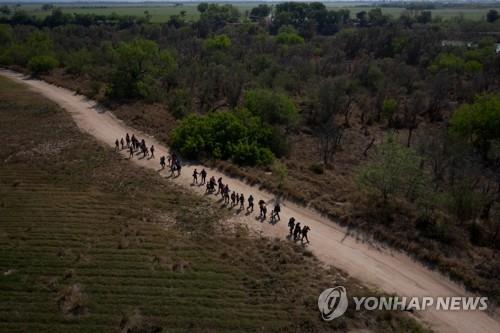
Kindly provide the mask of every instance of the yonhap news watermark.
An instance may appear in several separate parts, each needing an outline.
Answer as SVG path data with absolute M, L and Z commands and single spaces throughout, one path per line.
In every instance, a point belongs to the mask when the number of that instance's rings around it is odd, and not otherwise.
M 349 297 L 346 288 L 342 286 L 338 286 L 333 288 L 328 288 L 321 293 L 318 299 L 318 306 L 322 319 L 326 321 L 330 321 L 343 315 L 347 310 L 350 305 L 356 311 L 364 310 L 369 311 L 423 311 L 427 310 L 446 311 L 484 311 L 488 309 L 488 298 L 475 296 L 452 296 L 432 297 L 428 296 L 420 297 L 392 296 L 355 296 Z

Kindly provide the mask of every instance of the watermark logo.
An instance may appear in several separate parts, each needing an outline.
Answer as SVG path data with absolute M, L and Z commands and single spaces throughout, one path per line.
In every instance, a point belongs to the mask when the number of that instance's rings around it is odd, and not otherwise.
M 342 286 L 337 286 L 337 287 L 324 290 L 320 295 L 318 299 L 318 306 L 321 313 L 322 319 L 325 321 L 330 321 L 343 315 L 347 309 L 348 305 L 348 301 L 346 289 Z
M 354 296 L 349 301 L 345 287 L 339 286 L 323 290 L 318 299 L 318 305 L 323 321 L 330 321 L 343 315 L 346 311 L 351 300 L 353 305 L 353 310 L 358 311 L 374 311 L 378 310 L 393 311 L 424 311 L 428 309 L 438 311 L 484 311 L 488 309 L 488 297 L 462 296 L 432 297 L 411 297 L 389 296 L 378 296 L 360 297 Z

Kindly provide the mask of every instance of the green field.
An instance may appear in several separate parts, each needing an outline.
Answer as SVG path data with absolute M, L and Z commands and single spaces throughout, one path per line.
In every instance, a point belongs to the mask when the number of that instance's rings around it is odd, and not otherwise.
M 130 5 L 124 4 L 96 6 L 86 6 L 79 4 L 66 4 L 60 7 L 65 13 L 77 13 L 81 14 L 88 13 L 101 14 L 105 15 L 115 13 L 121 15 L 125 15 L 142 16 L 146 10 L 152 17 L 152 22 L 160 23 L 165 22 L 173 15 L 179 15 L 183 10 L 188 20 L 194 20 L 198 18 L 199 14 L 196 8 L 197 4 L 187 4 L 176 6 L 168 4 L 160 5 Z M 489 8 L 446 8 L 431 10 L 433 17 L 441 17 L 445 19 L 462 16 L 471 20 L 480 20 L 484 18 Z M 335 9 L 345 8 L 351 12 L 351 16 L 360 11 L 368 11 L 376 7 L 358 5 L 352 6 L 344 6 L 340 4 L 331 3 L 326 5 L 330 8 Z M 50 11 L 42 11 L 41 5 L 27 4 L 20 7 L 39 17 L 44 17 L 50 13 Z M 397 7 L 382 7 L 383 13 L 396 17 L 400 15 L 405 9 Z M 253 3 L 238 3 L 236 5 L 243 14 L 259 4 Z M 494 9 L 500 10 L 500 6 Z

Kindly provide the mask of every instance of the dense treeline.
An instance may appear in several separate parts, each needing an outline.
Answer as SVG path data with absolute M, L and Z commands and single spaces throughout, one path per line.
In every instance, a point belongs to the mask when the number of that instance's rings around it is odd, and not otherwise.
M 259 5 L 246 15 L 231 5 L 199 4 L 199 21 L 189 23 L 182 15 L 174 16 L 165 24 L 152 24 L 145 18 L 99 18 L 94 16 L 85 24 L 75 15 L 66 15 L 56 10 L 44 20 L 22 20 L 22 15 L 15 12 L 3 16 L 0 28 L 0 63 L 47 77 L 55 76 L 78 83 L 83 92 L 105 103 L 122 104 L 139 103 L 160 105 L 178 120 L 170 139 L 175 148 L 188 157 L 224 159 L 240 165 L 270 166 L 277 157 L 287 164 L 289 178 L 280 189 L 328 214 L 337 216 L 338 201 L 352 202 L 352 210 L 342 212 L 352 224 L 379 231 L 374 234 L 446 270 L 450 270 L 450 256 L 468 249 L 497 251 L 500 238 L 500 107 L 499 98 L 500 58 L 496 52 L 500 23 L 491 12 L 483 23 L 458 19 L 445 22 L 434 19 L 426 9 L 405 12 L 398 18 L 386 16 L 378 9 L 352 14 L 344 10 L 329 10 L 321 3 L 294 3 L 273 6 Z M 471 289 L 498 295 L 499 258 L 479 267 L 472 256 L 453 269 L 454 277 L 464 280 Z M 334 182 L 339 171 L 348 178 L 340 185 Z M 344 194 L 359 188 L 363 199 Z M 147 124 L 155 127 L 155 119 Z

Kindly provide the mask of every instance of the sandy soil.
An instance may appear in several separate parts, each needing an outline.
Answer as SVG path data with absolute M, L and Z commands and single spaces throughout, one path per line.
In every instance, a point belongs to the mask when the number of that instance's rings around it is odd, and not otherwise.
M 274 225 L 256 219 L 256 213 L 248 215 L 234 211 L 236 221 L 246 224 L 251 228 L 262 232 L 265 236 L 285 238 L 288 233 L 287 221 L 292 216 L 303 225 L 309 225 L 311 229 L 309 236 L 311 243 L 307 246 L 316 256 L 326 264 L 340 268 L 369 286 L 384 292 L 397 294 L 403 296 L 457 296 L 470 295 L 464 289 L 437 272 L 429 270 L 406 255 L 379 245 L 357 239 L 349 235 L 346 229 L 310 210 L 285 201 L 282 205 L 281 221 Z M 55 102 L 70 113 L 81 130 L 92 135 L 104 144 L 114 147 L 115 138 L 124 137 L 127 132 L 146 139 L 148 146 L 154 143 L 156 159 L 146 160 L 135 157 L 130 161 L 143 167 L 159 170 L 159 156 L 168 154 L 168 148 L 152 138 L 129 127 L 94 102 L 69 90 L 52 85 L 42 81 L 26 79 L 20 74 L 0 69 L 0 74 L 17 82 L 23 83 Z M 475 311 L 425 311 L 416 314 L 423 322 L 438 332 L 487 332 L 496 333 L 500 332 L 500 322 L 483 312 Z M 246 199 L 252 193 L 256 203 L 261 199 L 269 202 L 268 213 L 275 197 L 271 194 L 205 167 L 209 176 L 223 177 L 223 182 L 229 184 L 229 189 L 244 193 Z M 194 168 L 201 170 L 203 165 L 192 164 L 183 166 L 181 177 L 170 180 L 203 194 L 206 187 L 192 185 L 192 175 Z M 170 171 L 160 171 L 161 176 L 170 176 Z M 128 151 L 122 151 L 123 156 L 128 157 Z

